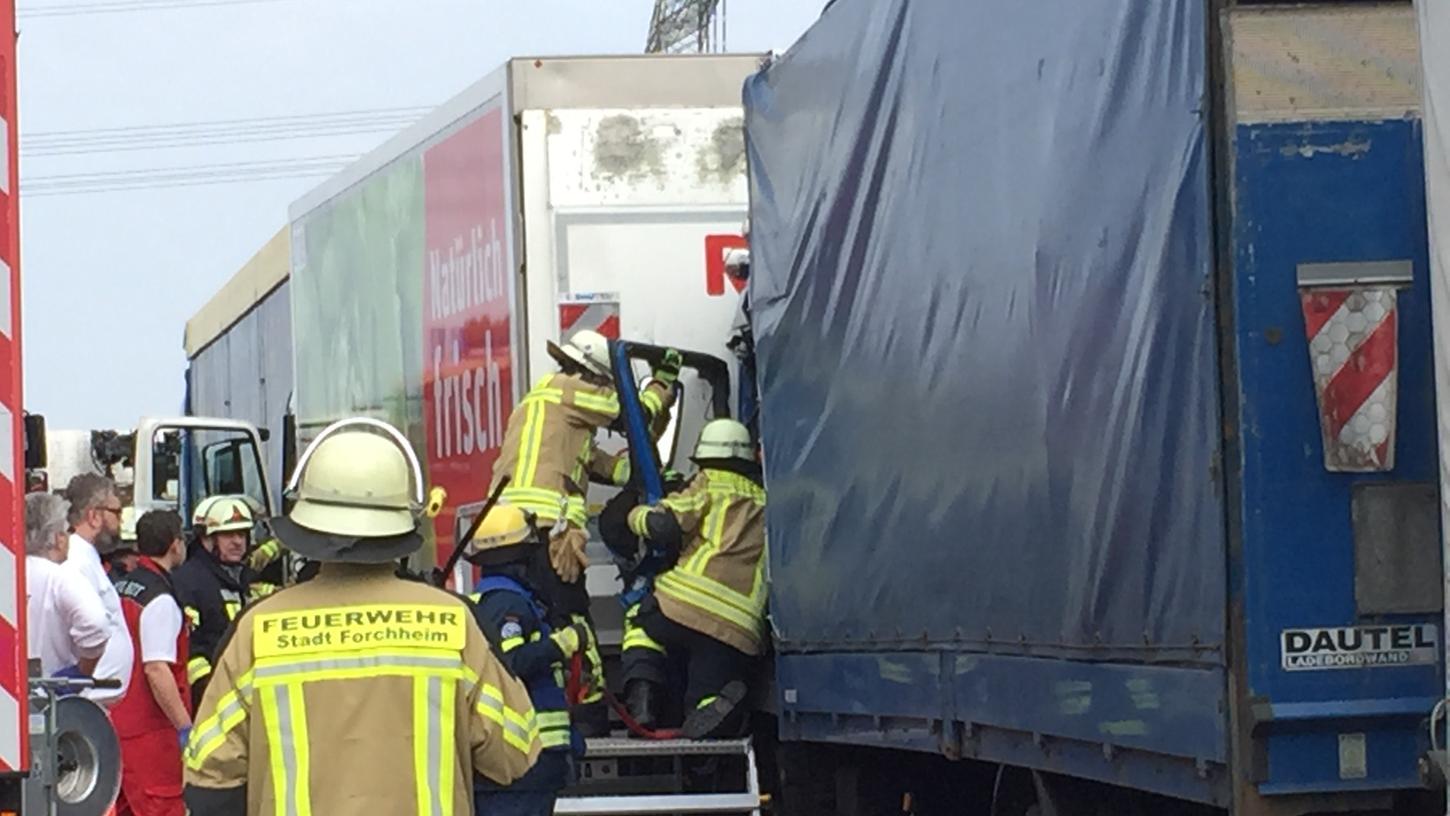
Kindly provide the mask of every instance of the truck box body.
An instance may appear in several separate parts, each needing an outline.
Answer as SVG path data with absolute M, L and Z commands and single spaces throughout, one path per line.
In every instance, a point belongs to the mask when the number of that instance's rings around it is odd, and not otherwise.
M 188 415 L 245 420 L 270 431 L 265 458 L 274 506 L 280 507 L 287 474 L 281 473 L 284 436 L 282 423 L 293 391 L 290 292 L 290 230 L 282 229 L 187 323 L 184 342 L 188 360 L 186 411 Z
M 784 738 L 928 751 L 1043 769 L 1221 806 L 1304 793 L 1351 797 L 1417 787 L 1427 716 L 1439 696 L 1441 606 L 1430 324 L 1414 19 L 1408 5 L 1225 11 L 1220 21 L 1201 0 L 1056 3 L 838 0 L 794 48 L 746 84 L 747 142 L 751 166 L 753 309 L 762 402 L 777 676 Z
M 446 488 L 450 501 L 435 523 L 436 559 L 441 563 L 486 492 L 510 411 L 534 379 L 554 370 L 544 344 L 586 327 L 647 342 L 675 345 L 723 355 L 739 295 L 711 273 L 723 265 L 707 257 L 707 249 L 739 244 L 747 197 L 739 90 L 759 56 L 514 59 L 292 206 L 292 298 L 299 430 L 303 442 L 327 423 L 354 414 L 373 414 L 403 427 L 426 466 L 429 482 Z M 613 594 L 612 568 L 591 571 L 591 589 Z M 701 397 L 686 383 L 688 399 Z

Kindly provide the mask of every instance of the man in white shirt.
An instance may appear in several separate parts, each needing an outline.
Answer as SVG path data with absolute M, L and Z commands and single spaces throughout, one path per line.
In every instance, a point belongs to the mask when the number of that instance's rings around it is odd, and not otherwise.
M 102 563 L 99 549 L 110 549 L 119 538 L 122 507 L 111 480 L 96 474 L 81 474 L 72 479 L 65 492 L 70 505 L 69 519 L 73 532 L 65 565 L 78 574 L 94 589 L 106 611 L 111 627 L 110 636 L 94 673 L 97 678 L 117 678 L 123 683 L 120 689 L 88 689 L 83 695 L 109 708 L 125 696 L 134 665 L 134 646 L 123 615 L 120 598 Z
M 26 563 L 29 644 L 32 656 L 40 658 L 43 675 L 52 676 L 63 669 L 87 676 L 92 673 L 111 635 L 111 625 L 101 601 L 90 585 L 75 572 L 62 566 L 68 554 L 67 503 L 58 496 L 46 492 L 26 495 L 25 506 L 27 558 Z

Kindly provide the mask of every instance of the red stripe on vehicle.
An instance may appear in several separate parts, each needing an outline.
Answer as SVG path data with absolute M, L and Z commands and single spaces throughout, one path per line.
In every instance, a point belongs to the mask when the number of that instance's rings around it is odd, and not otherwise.
M 1334 373 L 1324 392 L 1323 407 L 1331 435 L 1335 438 L 1374 391 L 1391 373 L 1395 364 L 1396 342 L 1396 322 L 1391 313 L 1350 356 L 1344 365 Z

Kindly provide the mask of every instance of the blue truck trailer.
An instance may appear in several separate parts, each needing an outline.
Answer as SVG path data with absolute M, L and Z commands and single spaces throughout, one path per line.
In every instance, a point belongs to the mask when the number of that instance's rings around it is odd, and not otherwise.
M 911 793 L 919 813 L 1185 813 L 1443 812 L 1430 757 L 1430 718 L 1444 687 L 1439 497 L 1416 26 L 1411 3 L 1245 4 L 1199 0 L 834 0 L 806 36 L 745 86 L 753 267 L 750 293 L 766 465 L 776 700 L 789 812 L 885 812 Z

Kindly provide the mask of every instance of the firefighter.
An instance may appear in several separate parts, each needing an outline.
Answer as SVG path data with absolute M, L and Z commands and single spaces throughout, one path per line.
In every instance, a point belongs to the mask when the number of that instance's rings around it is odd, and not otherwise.
M 525 775 L 541 752 L 539 730 L 526 688 L 493 655 L 465 600 L 432 586 L 394 576 L 395 564 L 422 547 L 423 473 L 406 439 L 388 424 L 359 417 L 327 427 L 301 455 L 287 492 L 296 499 L 289 516 L 276 521 L 277 532 L 291 551 L 323 564 L 315 579 L 281 590 L 240 614 L 216 662 L 212 681 L 200 704 L 186 754 L 186 803 L 191 812 L 211 816 L 259 816 L 274 813 L 472 814 L 475 773 L 504 786 Z
M 654 507 L 638 506 L 629 513 L 628 524 L 636 535 L 650 540 L 672 554 L 674 566 L 655 577 L 654 593 L 642 602 L 632 622 L 683 667 L 684 734 L 692 739 L 739 734 L 746 724 L 743 706 L 747 676 L 753 659 L 762 653 L 767 590 L 764 577 L 765 535 L 765 491 L 749 430 L 736 420 L 716 419 L 704 426 L 692 458 L 701 469 L 684 489 L 671 494 Z
M 535 768 L 511 785 L 501 786 L 483 777 L 475 783 L 476 813 L 504 816 L 546 816 L 553 813 L 558 793 L 571 782 L 573 757 L 582 756 L 583 743 L 571 727 L 565 691 L 564 664 L 579 650 L 587 635 L 583 625 L 572 625 L 555 631 L 549 624 L 547 612 L 530 575 L 536 552 L 546 547 L 544 537 L 532 518 L 514 506 L 499 504 L 485 517 L 465 557 L 480 568 L 481 577 L 471 597 L 475 605 L 475 615 L 488 640 L 501 655 L 504 665 L 527 685 L 538 720 L 543 751 Z
M 595 445 L 596 431 L 615 425 L 621 412 L 614 384 L 607 338 L 586 329 L 575 334 L 564 345 L 548 344 L 549 353 L 559 365 L 559 371 L 540 380 L 513 409 L 493 472 L 496 480 L 507 474 L 511 478 L 500 499 L 533 514 L 541 526 L 550 529 L 546 554 L 554 577 L 549 579 L 551 586 L 540 587 L 557 625 L 581 624 L 588 634 L 583 652 L 585 686 L 577 701 L 576 722 L 589 737 L 608 731 L 607 715 L 602 698 L 604 689 L 603 666 L 589 613 L 589 597 L 585 581 L 588 512 L 585 494 L 592 474 L 603 481 L 622 481 L 629 476 L 619 457 L 601 457 Z M 653 372 L 653 381 L 640 394 L 640 401 L 656 433 L 665 425 L 682 362 L 679 352 L 671 350 Z
M 212 664 L 223 636 L 249 599 L 251 574 L 243 562 L 254 521 L 250 505 L 236 496 L 221 496 L 208 504 L 197 549 L 175 573 L 174 580 L 177 594 L 192 628 L 189 657 L 187 666 L 193 699 L 201 699 L 212 671 Z
M 122 767 L 121 794 L 117 811 L 120 816 L 183 816 L 181 748 L 191 727 L 191 699 L 185 664 L 188 652 L 188 629 L 168 575 L 186 559 L 181 517 L 171 511 L 153 510 L 144 514 L 133 526 L 140 555 L 137 567 L 117 582 L 124 616 L 135 647 L 134 669 L 127 694 L 110 714 L 120 741 Z

